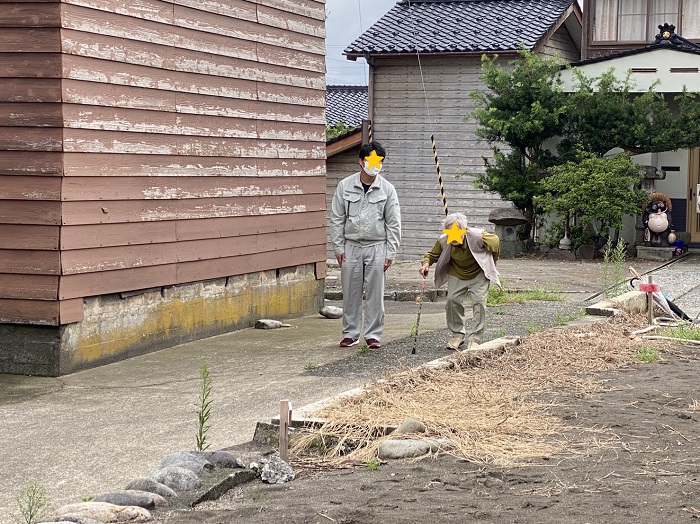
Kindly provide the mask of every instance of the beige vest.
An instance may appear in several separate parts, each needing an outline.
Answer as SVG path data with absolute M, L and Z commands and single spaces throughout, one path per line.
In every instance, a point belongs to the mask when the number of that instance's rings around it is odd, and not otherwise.
M 485 247 L 481 235 L 484 229 L 472 228 L 468 228 L 466 235 L 466 240 L 469 248 L 476 261 L 481 268 L 487 278 L 493 283 L 501 287 L 499 276 L 492 254 Z M 440 287 L 447 281 L 448 274 L 449 262 L 451 255 L 451 245 L 446 242 L 447 234 L 442 234 L 439 239 L 442 247 L 441 253 L 436 264 L 434 280 L 436 289 Z

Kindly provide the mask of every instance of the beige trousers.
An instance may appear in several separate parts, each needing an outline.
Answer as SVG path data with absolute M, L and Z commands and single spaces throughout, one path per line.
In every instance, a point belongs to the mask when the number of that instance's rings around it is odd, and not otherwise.
M 452 337 L 462 336 L 468 342 L 480 343 L 484 329 L 485 324 L 486 302 L 491 281 L 481 271 L 475 278 L 468 280 L 463 280 L 448 274 L 448 284 L 447 301 L 445 305 L 447 326 L 452 333 Z M 463 302 L 466 297 L 473 303 L 472 310 L 473 314 L 470 329 L 465 329 L 465 310 Z

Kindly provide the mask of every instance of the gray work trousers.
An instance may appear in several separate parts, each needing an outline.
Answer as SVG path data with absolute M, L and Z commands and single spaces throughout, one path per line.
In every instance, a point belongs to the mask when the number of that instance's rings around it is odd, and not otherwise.
M 341 279 L 343 291 L 343 338 L 359 339 L 362 327 L 365 340 L 372 338 L 380 341 L 384 326 L 384 304 L 383 299 L 386 275 L 384 268 L 386 257 L 386 244 L 382 243 L 364 247 L 358 245 L 345 243 L 345 259 L 341 268 Z M 364 325 L 362 312 L 363 292 L 365 296 L 364 319 Z
M 480 343 L 485 325 L 486 304 L 490 282 L 482 271 L 477 276 L 469 280 L 464 280 L 448 274 L 448 289 L 446 305 L 446 315 L 447 325 L 454 337 L 460 336 L 470 342 Z M 463 304 L 464 298 L 469 298 L 472 303 L 473 317 L 469 331 L 465 327 L 465 309 Z

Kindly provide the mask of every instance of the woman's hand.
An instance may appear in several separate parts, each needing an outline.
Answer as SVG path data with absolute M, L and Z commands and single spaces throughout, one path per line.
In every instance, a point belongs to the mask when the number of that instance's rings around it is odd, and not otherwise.
M 429 269 L 429 265 L 428 263 L 424 263 L 419 270 L 419 274 L 424 277 L 425 277 L 428 275 Z

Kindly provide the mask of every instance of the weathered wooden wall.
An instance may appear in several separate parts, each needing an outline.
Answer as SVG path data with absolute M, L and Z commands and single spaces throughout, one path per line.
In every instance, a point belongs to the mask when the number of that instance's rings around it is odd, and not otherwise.
M 486 217 L 494 207 L 508 205 L 498 197 L 474 188 L 471 184 L 473 177 L 466 175 L 458 180 L 458 175 L 483 171 L 482 156 L 491 154 L 487 144 L 478 142 L 474 135 L 475 123 L 463 120 L 475 107 L 468 94 L 484 87 L 480 79 L 480 56 L 454 58 L 421 56 L 425 94 L 416 58 L 375 59 L 373 123 L 374 139 L 382 143 L 387 150 L 386 178 L 396 187 L 401 207 L 402 219 L 402 244 L 398 258 L 417 259 L 432 247 L 441 229 L 444 212 L 431 144 L 431 133 L 435 138 L 449 212 L 465 212 L 472 226 L 493 229 Z
M 59 318 L 60 243 L 62 151 L 60 2 L 55 1 L 33 3 L 17 2 L 0 2 L 0 76 L 3 85 L 0 91 L 0 322 L 29 321 L 44 324 L 56 324 Z
M 561 28 L 551 36 L 538 51 L 538 55 L 543 56 L 552 56 L 557 55 L 564 60 L 568 62 L 574 62 L 581 59 L 581 55 L 580 46 L 575 45 L 571 38 L 571 35 L 567 32 L 565 28 Z
M 330 221 L 330 211 L 332 198 L 338 184 L 342 179 L 355 173 L 359 172 L 360 168 L 358 162 L 359 145 L 336 155 L 329 159 L 327 165 L 327 220 Z M 330 260 L 335 260 L 335 255 L 329 234 L 327 248 L 327 258 Z
M 61 324 L 81 320 L 82 298 L 326 261 L 324 89 L 324 1 L 309 0 L 71 0 L 30 3 L 0 1 L 0 157 L 0 322 Z

